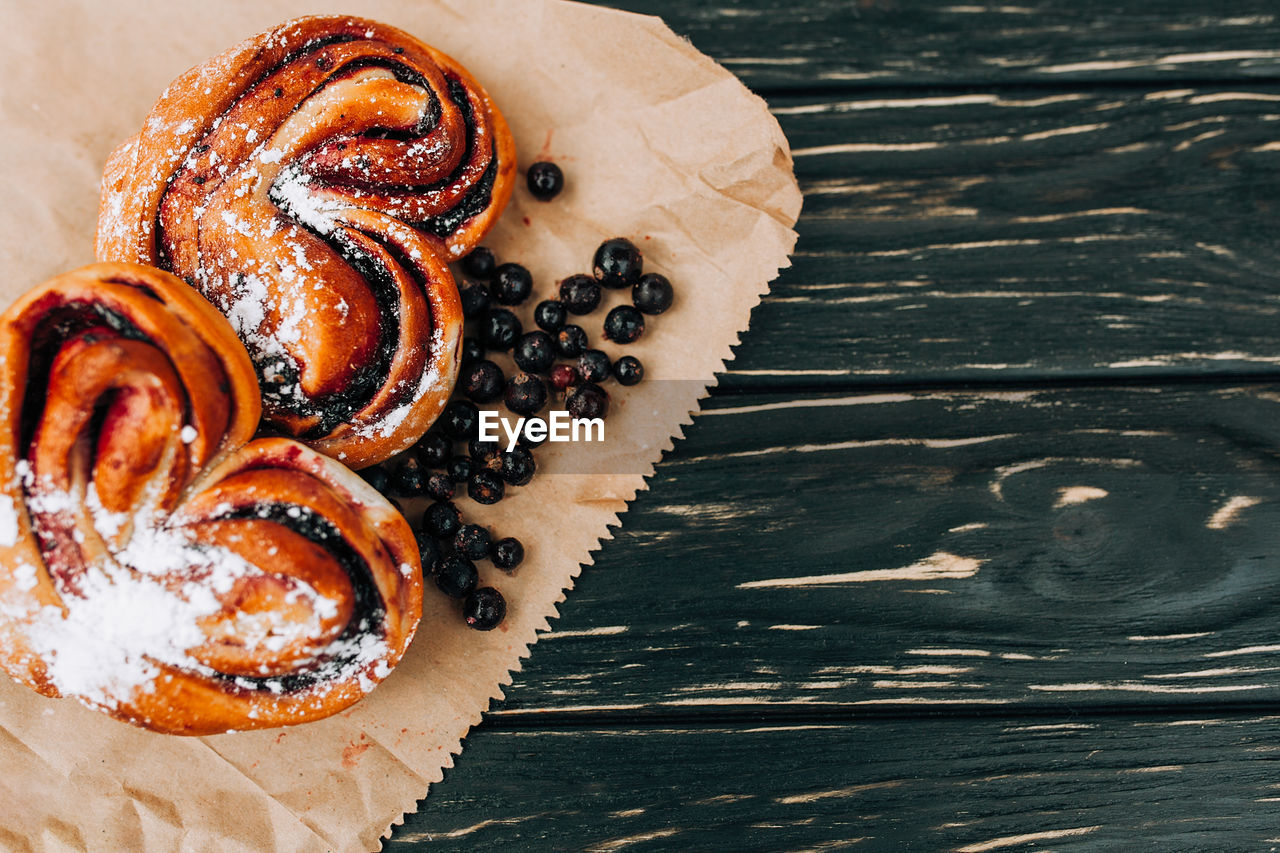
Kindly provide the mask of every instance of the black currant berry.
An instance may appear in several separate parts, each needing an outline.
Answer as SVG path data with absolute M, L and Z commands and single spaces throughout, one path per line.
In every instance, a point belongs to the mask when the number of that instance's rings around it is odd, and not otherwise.
M 432 471 L 427 476 L 423 490 L 424 494 L 436 501 L 449 501 L 455 496 L 455 485 L 452 479 L 442 471 Z
M 508 409 L 517 414 L 524 415 L 532 415 L 541 410 L 547 403 L 548 393 L 545 385 L 541 379 L 530 374 L 521 372 L 516 374 L 508 381 L 504 397 L 504 401 Z
M 594 349 L 588 349 L 578 358 L 578 369 L 581 379 L 586 382 L 599 383 L 608 379 L 612 371 L 612 364 L 607 354 L 600 350 Z
M 541 201 L 547 201 L 553 198 L 561 192 L 564 186 L 564 176 L 562 171 L 555 163 L 547 161 L 541 161 L 531 164 L 527 171 L 527 185 L 530 192 L 535 198 Z
M 604 335 L 606 339 L 622 344 L 629 344 L 638 339 L 644 331 L 645 325 L 643 316 L 634 306 L 620 305 L 610 310 L 606 317 L 604 325 Z
M 490 310 L 485 317 L 482 326 L 482 339 L 485 346 L 490 349 L 501 351 L 509 351 L 522 333 L 522 326 L 515 314 L 504 308 Z
M 637 384 L 643 379 L 644 371 L 642 363 L 633 356 L 627 355 L 618 359 L 613 366 L 613 373 L 619 383 L 625 386 L 633 386 Z
M 491 536 L 488 529 L 480 525 L 467 523 L 460 526 L 454 537 L 454 547 L 456 552 L 471 560 L 478 560 L 485 559 L 488 555 L 491 542 Z
M 568 312 L 577 315 L 586 315 L 595 310 L 601 302 L 602 292 L 600 285 L 590 276 L 579 274 L 568 277 L 561 282 L 559 288 L 559 300 Z
M 504 620 L 506 613 L 506 603 L 500 592 L 492 587 L 477 588 L 466 597 L 463 606 L 463 616 L 467 625 L 475 630 L 486 631 L 494 629 Z
M 471 319 L 481 316 L 489 309 L 491 301 L 489 291 L 484 285 L 477 283 L 471 283 L 460 288 L 459 293 L 464 318 Z
M 486 280 L 493 276 L 496 266 L 496 259 L 492 251 L 482 246 L 473 250 L 461 260 L 461 265 L 465 273 L 475 278 Z
M 567 320 L 568 313 L 564 305 L 556 300 L 544 300 L 537 305 L 534 312 L 534 319 L 537 326 L 545 331 L 553 333 L 562 328 Z
M 425 530 L 420 529 L 415 532 L 415 537 L 419 551 L 421 565 L 425 573 L 431 574 L 436 571 L 438 563 L 442 556 L 442 552 L 438 541 Z
M 503 371 L 493 361 L 482 359 L 463 369 L 459 378 L 460 389 L 469 399 L 481 403 L 493 402 L 502 395 L 505 382 Z
M 525 301 L 532 292 L 533 282 L 530 272 L 524 266 L 514 263 L 504 263 L 496 268 L 490 287 L 491 295 L 496 302 L 503 305 L 518 305 Z
M 569 324 L 561 328 L 556 336 L 556 342 L 557 350 L 561 356 L 568 358 L 575 358 L 588 348 L 588 339 L 585 331 L 580 326 Z
M 435 577 L 436 582 L 441 591 L 452 598 L 464 598 L 473 591 L 478 583 L 479 577 L 475 563 L 463 556 L 454 554 L 439 561 Z
M 461 455 L 457 455 L 450 458 L 446 464 L 446 473 L 453 482 L 458 483 L 462 483 L 466 482 L 477 467 L 469 457 Z
M 644 314 L 653 315 L 663 314 L 673 303 L 674 294 L 672 286 L 666 277 L 656 273 L 650 273 L 641 277 L 632 289 L 632 301 L 636 308 Z
M 557 364 L 552 368 L 550 376 L 553 387 L 560 391 L 563 391 L 570 387 L 577 385 L 581 380 L 577 368 L 569 364 Z
M 513 537 L 507 537 L 493 542 L 491 546 L 490 557 L 496 567 L 508 572 L 513 571 L 523 560 L 525 555 L 523 547 L 520 541 Z
M 485 356 L 485 350 L 483 345 L 477 338 L 471 337 L 464 337 L 461 346 L 461 355 L 460 362 L 462 367 L 480 360 Z
M 516 344 L 513 353 L 513 358 L 518 367 L 524 371 L 534 373 L 544 373 L 551 367 L 555 360 L 556 350 L 554 342 L 546 332 L 539 330 L 524 333 Z
M 415 455 L 406 455 L 394 471 L 391 478 L 391 489 L 394 494 L 405 496 L 417 496 L 423 494 L 429 471 Z
M 532 478 L 536 470 L 536 465 L 533 455 L 528 449 L 517 446 L 511 450 L 502 452 L 500 459 L 500 476 L 508 485 L 519 486 L 527 484 Z
M 421 438 L 414 449 L 420 460 L 430 468 L 438 468 L 442 467 L 450 454 L 452 449 L 452 442 L 439 433 L 434 431 L 428 433 Z
M 440 419 L 440 426 L 446 434 L 455 438 L 466 438 L 474 434 L 478 427 L 479 411 L 475 404 L 467 400 L 453 400 L 445 408 Z
M 422 529 L 430 535 L 438 539 L 449 539 L 454 535 L 461 524 L 461 514 L 454 504 L 450 502 L 434 502 L 424 512 L 422 523 Z
M 590 383 L 585 383 L 575 388 L 566 401 L 566 409 L 571 416 L 576 419 L 581 418 L 586 419 L 603 418 L 607 415 L 609 400 L 607 393 L 597 385 Z
M 383 467 L 378 465 L 374 465 L 363 469 L 359 471 L 360 476 L 372 487 L 377 491 L 381 493 L 385 493 L 389 490 L 391 479 L 389 472 Z
M 478 503 L 487 505 L 496 503 L 501 500 L 504 494 L 504 484 L 500 477 L 494 472 L 486 469 L 474 472 L 468 481 L 468 495 Z
M 640 277 L 642 268 L 642 255 L 635 245 L 624 238 L 614 238 L 601 243 L 594 256 L 593 265 L 594 276 L 603 286 L 616 289 L 634 285 Z

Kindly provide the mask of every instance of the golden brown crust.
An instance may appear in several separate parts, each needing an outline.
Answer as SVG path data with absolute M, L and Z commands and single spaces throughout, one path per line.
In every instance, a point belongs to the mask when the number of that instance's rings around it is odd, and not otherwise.
M 177 78 L 156 103 L 140 134 L 113 153 L 104 176 L 97 249 L 99 259 L 136 261 L 167 268 L 194 285 L 230 319 L 249 350 L 263 386 L 264 414 L 275 427 L 358 468 L 386 458 L 410 445 L 442 410 L 457 375 L 462 316 L 455 285 L 445 263 L 469 252 L 493 225 L 509 198 L 515 175 L 514 145 L 505 121 L 484 90 L 457 62 L 395 28 L 352 17 L 311 17 L 294 20 L 253 38 Z
M 349 469 L 289 438 L 250 439 L 260 418 L 257 382 L 247 355 L 227 321 L 179 278 L 132 264 L 99 264 L 62 275 L 27 293 L 0 320 L 0 669 L 46 695 L 71 695 L 118 718 L 158 731 L 195 735 L 297 723 L 334 714 L 366 694 L 399 661 L 414 633 L 422 607 L 421 570 L 411 529 L 399 513 Z

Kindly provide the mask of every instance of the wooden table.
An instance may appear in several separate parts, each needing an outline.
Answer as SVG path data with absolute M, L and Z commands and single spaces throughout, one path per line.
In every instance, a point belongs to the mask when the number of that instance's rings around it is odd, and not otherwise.
M 387 844 L 388 851 L 542 850 L 1263 850 L 1280 838 L 1280 565 L 1280 378 L 1277 179 L 1280 174 L 1280 24 L 1275 3 L 1163 1 L 1116 10 L 1110 0 L 822 0 L 697 3 L 634 0 L 627 7 L 658 14 L 766 97 L 791 140 L 806 201 L 795 265 L 777 280 L 721 385 L 563 608 L 563 615 L 430 797 Z

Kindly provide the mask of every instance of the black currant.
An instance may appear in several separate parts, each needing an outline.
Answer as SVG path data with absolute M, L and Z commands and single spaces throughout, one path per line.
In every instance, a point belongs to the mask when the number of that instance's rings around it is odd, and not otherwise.
M 515 314 L 504 308 L 490 310 L 484 320 L 482 332 L 483 342 L 487 348 L 500 351 L 509 351 L 522 333 L 522 326 Z
M 604 335 L 606 339 L 622 344 L 629 344 L 638 339 L 644 331 L 645 325 L 643 316 L 634 306 L 620 305 L 610 310 L 606 317 L 604 325 Z
M 517 263 L 504 263 L 496 268 L 491 285 L 491 294 L 494 300 L 503 305 L 518 305 L 525 301 L 532 292 L 533 282 L 531 275 L 527 268 Z
M 504 397 L 504 401 L 508 409 L 517 414 L 526 415 L 531 415 L 541 410 L 547 403 L 548 393 L 545 385 L 541 379 L 530 374 L 521 372 L 516 374 L 508 381 Z
M 446 464 L 446 473 L 453 482 L 458 483 L 466 482 L 470 477 L 476 467 L 473 462 L 468 456 L 457 455 L 450 458 Z
M 541 201 L 547 201 L 553 198 L 562 191 L 564 184 L 564 176 L 562 171 L 555 163 L 547 161 L 538 161 L 529 166 L 526 176 L 528 189 L 535 198 Z
M 621 288 L 634 285 L 640 277 L 642 268 L 642 255 L 635 245 L 624 238 L 615 238 L 604 241 L 598 248 L 593 258 L 593 270 L 595 278 L 603 285 L 610 288 Z
M 468 523 L 460 526 L 454 537 L 454 547 L 456 552 L 471 560 L 478 560 L 485 559 L 488 555 L 491 539 L 490 530 L 480 525 Z
M 544 300 L 537 305 L 534 312 L 534 319 L 537 326 L 547 332 L 557 332 L 566 323 L 568 313 L 564 305 L 556 300 Z
M 600 286 L 594 279 L 586 275 L 579 274 L 569 276 L 560 283 L 559 290 L 559 300 L 568 312 L 577 315 L 585 315 L 590 313 L 598 307 L 602 298 L 602 291 Z
M 523 546 L 519 540 L 513 537 L 507 537 L 491 543 L 490 556 L 494 565 L 498 568 L 508 572 L 513 571 L 523 560 L 525 555 Z
M 454 504 L 450 502 L 434 502 L 424 512 L 422 523 L 422 529 L 430 535 L 438 539 L 449 539 L 454 535 L 461 524 L 461 514 Z
M 394 494 L 404 496 L 417 496 L 423 494 L 429 471 L 416 455 L 406 455 L 395 469 L 391 478 L 391 488 Z
M 563 391 L 570 387 L 576 385 L 580 382 L 580 378 L 577 368 L 569 364 L 557 364 L 552 368 L 550 376 L 552 385 L 558 390 Z
M 475 404 L 467 400 L 453 400 L 445 408 L 440 419 L 440 426 L 446 434 L 455 438 L 466 438 L 474 434 L 478 427 L 479 411 Z
M 486 469 L 473 472 L 468 482 L 468 495 L 478 503 L 487 505 L 496 503 L 501 500 L 504 494 L 504 483 L 495 472 Z
M 569 324 L 561 328 L 556 336 L 556 342 L 557 350 L 561 356 L 568 358 L 575 358 L 588 348 L 588 339 L 585 331 L 580 326 Z
M 496 267 L 496 259 L 492 251 L 482 246 L 473 250 L 461 260 L 461 265 L 465 273 L 475 278 L 488 280 L 493 275 Z
M 455 485 L 453 481 L 446 473 L 439 471 L 432 471 L 427 476 L 423 490 L 425 495 L 437 501 L 449 501 L 455 496 Z
M 555 345 L 551 338 L 545 331 L 536 330 L 524 334 L 515 345 L 513 356 L 515 362 L 520 369 L 532 373 L 543 373 L 549 369 L 554 362 L 556 354 Z
M 421 564 L 424 572 L 430 575 L 436 571 L 438 563 L 442 556 L 442 552 L 439 542 L 425 530 L 420 529 L 415 532 L 415 538 L 418 546 Z
M 585 419 L 602 418 L 607 415 L 609 401 L 607 393 L 597 385 L 590 383 L 585 383 L 575 388 L 566 401 L 566 409 L 571 416 L 576 419 L 581 418 Z
M 663 314 L 672 304 L 674 296 L 673 287 L 665 276 L 655 273 L 650 273 L 641 277 L 632 289 L 632 301 L 636 308 L 644 314 L 653 315 Z
M 482 403 L 492 402 L 502 396 L 505 380 L 503 372 L 493 361 L 482 359 L 463 369 L 459 379 L 459 385 L 462 393 L 472 400 Z
M 532 478 L 536 470 L 536 464 L 532 453 L 526 448 L 517 446 L 511 450 L 502 452 L 500 459 L 500 475 L 507 484 L 515 486 L 521 486 L 527 484 Z
M 483 359 L 485 352 L 484 346 L 477 338 L 471 337 L 464 337 L 461 346 L 461 355 L 460 362 L 463 367 L 476 361 Z
M 466 596 L 463 606 L 463 614 L 466 624 L 475 630 L 486 631 L 494 629 L 504 620 L 506 613 L 506 605 L 505 600 L 499 591 L 491 587 L 483 587 L 474 590 Z
M 578 372 L 583 381 L 595 383 L 599 383 L 608 379 L 612 371 L 611 361 L 607 354 L 597 349 L 588 349 L 578 358 Z
M 428 433 L 421 438 L 415 447 L 415 451 L 422 462 L 429 467 L 434 468 L 442 467 L 452 450 L 452 442 L 440 433 L 432 431 Z
M 378 465 L 374 465 L 363 469 L 359 471 L 360 476 L 372 487 L 377 491 L 381 493 L 385 493 L 389 490 L 391 479 L 389 472 L 383 467 Z
M 642 380 L 644 375 L 644 368 L 641 362 L 633 356 L 627 355 L 618 359 L 613 366 L 613 373 L 619 383 L 625 386 L 634 386 Z
M 447 595 L 454 598 L 463 598 L 472 592 L 478 584 L 479 576 L 475 563 L 463 556 L 454 554 L 439 561 L 435 577 L 437 586 Z
M 484 285 L 477 283 L 471 283 L 460 288 L 459 293 L 463 314 L 465 318 L 469 319 L 481 316 L 490 308 L 490 295 L 488 290 Z

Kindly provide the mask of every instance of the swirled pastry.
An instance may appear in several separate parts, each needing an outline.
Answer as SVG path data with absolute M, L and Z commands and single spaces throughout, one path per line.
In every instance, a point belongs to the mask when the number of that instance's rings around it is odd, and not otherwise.
M 141 262 L 172 271 L 193 285 L 230 319 L 251 354 L 262 388 L 265 418 L 276 428 L 356 468 L 387 458 L 415 441 L 442 410 L 456 378 L 462 318 L 457 292 L 446 262 L 469 252 L 493 224 L 509 198 L 515 171 L 514 146 L 504 119 L 477 82 L 456 62 L 398 29 L 344 16 L 297 19 L 252 38 L 174 80 L 154 107 L 140 134 L 113 153 L 104 176 L 97 249 L 100 260 Z
M 412 531 L 396 510 L 346 467 L 290 439 L 250 439 L 259 423 L 260 403 L 252 365 L 229 323 L 197 293 L 171 274 L 132 264 L 98 264 L 58 277 L 27 293 L 0 318 L 0 665 L 18 681 L 50 696 L 73 696 L 116 717 L 158 731 L 195 735 L 296 723 L 331 715 L 368 693 L 402 657 L 422 611 L 421 571 Z

